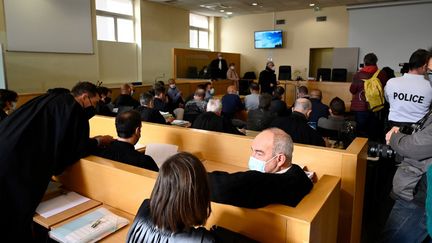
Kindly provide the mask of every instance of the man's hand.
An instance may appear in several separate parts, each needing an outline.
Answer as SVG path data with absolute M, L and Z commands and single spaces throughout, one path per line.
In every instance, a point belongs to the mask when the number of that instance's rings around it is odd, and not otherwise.
M 105 147 L 109 144 L 114 141 L 114 138 L 112 136 L 106 135 L 102 135 L 104 136 L 95 136 L 94 139 L 96 139 L 98 143 L 98 147 Z
M 386 134 L 385 138 L 386 140 L 386 144 L 389 145 L 391 137 L 393 133 L 398 133 L 400 128 L 395 126 Z
M 176 119 L 172 117 L 168 117 L 167 119 L 166 117 L 166 121 L 167 123 L 171 123 Z

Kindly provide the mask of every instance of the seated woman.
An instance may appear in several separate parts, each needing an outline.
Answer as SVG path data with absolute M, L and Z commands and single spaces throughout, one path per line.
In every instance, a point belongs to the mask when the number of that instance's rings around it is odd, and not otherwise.
M 201 242 L 255 242 L 249 238 L 222 228 L 217 228 L 213 227 L 211 232 L 202 227 L 194 227 L 204 225 L 211 213 L 210 194 L 206 170 L 200 160 L 191 154 L 183 152 L 175 155 L 167 159 L 160 168 L 158 176 L 150 198 L 145 200 L 140 207 L 129 231 L 126 242 L 151 242 L 155 243 L 160 242 L 186 242 L 190 243 Z

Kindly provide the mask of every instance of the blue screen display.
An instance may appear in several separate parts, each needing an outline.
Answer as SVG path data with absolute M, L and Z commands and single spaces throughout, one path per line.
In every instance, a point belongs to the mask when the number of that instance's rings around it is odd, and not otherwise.
M 272 30 L 270 31 L 259 31 L 255 32 L 255 48 L 282 48 L 283 39 L 282 30 Z

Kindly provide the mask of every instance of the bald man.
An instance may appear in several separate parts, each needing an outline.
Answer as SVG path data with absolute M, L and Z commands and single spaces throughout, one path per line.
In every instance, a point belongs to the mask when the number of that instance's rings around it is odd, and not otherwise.
M 115 107 L 131 107 L 136 108 L 140 106 L 140 103 L 132 97 L 132 96 L 134 92 L 134 88 L 132 84 L 128 84 L 126 83 L 121 85 L 121 94 L 117 97 L 115 101 L 113 102 Z
M 309 117 L 309 122 L 313 124 L 315 128 L 319 118 L 323 117 L 327 118 L 330 114 L 329 113 L 329 107 L 321 102 L 322 98 L 322 94 L 321 90 L 315 89 L 314 89 L 310 91 L 310 95 L 309 100 L 311 101 L 312 105 L 312 111 Z
M 244 106 L 240 98 L 237 94 L 237 90 L 235 86 L 231 85 L 227 87 L 227 94 L 222 97 L 222 114 L 225 118 L 229 119 L 233 119 L 236 113 L 244 109 Z
M 249 161 L 249 171 L 230 174 L 226 172 L 218 171 L 212 172 L 208 174 L 211 194 L 211 200 L 215 202 L 250 208 L 259 208 L 267 205 L 277 203 L 295 207 L 302 199 L 305 195 L 309 193 L 313 186 L 311 181 L 300 167 L 292 163 L 293 142 L 290 136 L 280 129 L 276 128 L 271 128 L 261 132 L 256 136 L 251 145 L 252 152 Z
M 283 130 L 290 135 L 295 143 L 299 143 L 320 146 L 325 146 L 324 139 L 319 135 L 317 131 L 312 128 L 308 125 L 308 119 L 312 111 L 312 105 L 310 100 L 305 98 L 298 98 L 295 103 L 293 109 L 291 116 L 287 117 L 280 117 L 273 121 L 270 127 L 275 127 L 279 128 Z

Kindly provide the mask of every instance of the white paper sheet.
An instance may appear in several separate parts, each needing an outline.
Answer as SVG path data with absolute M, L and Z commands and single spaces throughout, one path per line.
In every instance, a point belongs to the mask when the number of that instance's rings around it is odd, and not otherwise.
M 177 145 L 167 144 L 147 144 L 145 154 L 151 156 L 154 160 L 158 166 L 160 168 L 165 160 L 171 156 L 178 153 L 178 147 Z
M 74 192 L 68 192 L 68 193 L 40 203 L 36 210 L 36 212 L 42 216 L 42 217 L 47 218 L 62 212 L 90 200 L 89 198 L 82 196 Z
M 139 150 L 144 148 L 147 146 L 145 144 L 137 143 L 134 145 L 135 150 Z

